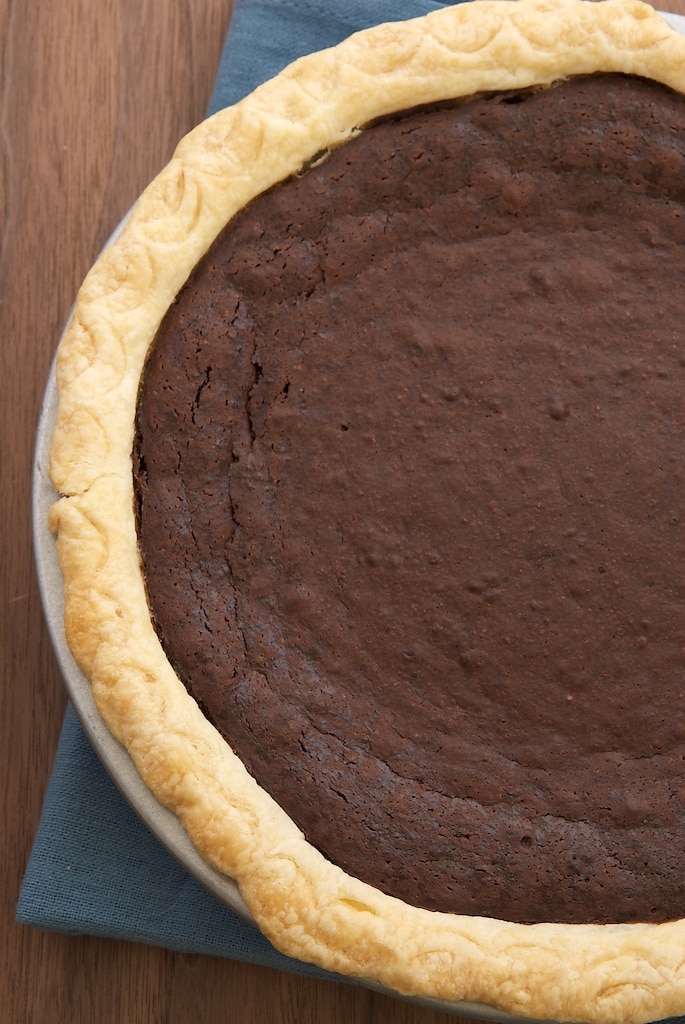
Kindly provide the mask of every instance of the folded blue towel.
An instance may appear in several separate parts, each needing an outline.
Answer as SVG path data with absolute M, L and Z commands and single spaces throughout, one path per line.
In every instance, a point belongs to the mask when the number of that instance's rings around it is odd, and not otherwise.
M 257 929 L 236 915 L 193 879 L 159 842 L 125 800 L 100 763 L 70 704 L 67 710 L 37 834 L 20 895 L 17 916 L 20 922 L 64 933 L 105 936 L 149 943 L 178 951 L 206 953 L 283 969 L 317 977 L 326 977 L 325 972 L 286 957 L 276 951 Z

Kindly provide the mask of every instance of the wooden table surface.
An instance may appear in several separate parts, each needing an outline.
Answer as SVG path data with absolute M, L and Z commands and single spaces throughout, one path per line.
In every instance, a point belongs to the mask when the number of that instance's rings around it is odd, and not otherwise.
M 143 187 L 169 156 L 177 139 L 204 115 L 231 12 L 232 0 L 114 0 L 96 5 L 89 0 L 53 0 L 41 3 L 0 0 L 0 214 L 0 355 L 5 398 L 1 405 L 3 523 L 0 562 L 2 679 L 2 895 L 0 1019 L 8 1024 L 189 1024 L 281 1024 L 357 1024 L 387 1020 L 403 1024 L 437 1024 L 454 1018 L 356 988 L 300 979 L 274 971 L 196 955 L 181 955 L 129 943 L 44 933 L 13 922 L 18 891 L 37 823 L 67 698 L 43 622 L 32 558 L 30 527 L 30 474 L 36 421 L 51 358 L 78 285 L 102 245 Z M 685 14 L 685 0 L 673 0 L 662 7 Z

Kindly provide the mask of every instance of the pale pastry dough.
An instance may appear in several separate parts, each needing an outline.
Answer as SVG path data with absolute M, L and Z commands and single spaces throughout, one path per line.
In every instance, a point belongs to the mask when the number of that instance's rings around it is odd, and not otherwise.
M 685 93 L 685 41 L 649 7 L 634 0 L 589 3 L 582 0 L 479 0 L 408 22 L 384 25 L 356 35 L 337 47 L 302 59 L 240 103 L 208 119 L 182 141 L 168 166 L 142 195 L 119 239 L 105 251 L 85 280 L 58 355 L 59 411 L 52 444 L 52 477 L 60 498 L 50 512 L 65 583 L 67 638 L 80 665 L 90 679 L 98 707 L 110 729 L 130 752 L 146 784 L 178 815 L 205 859 L 237 880 L 246 903 L 271 942 L 289 954 L 408 995 L 487 1003 L 515 1015 L 571 1021 L 640 1022 L 685 1012 L 685 922 L 650 925 L 526 925 L 432 913 L 410 907 L 345 874 L 308 845 L 292 821 L 254 781 L 188 695 L 165 658 L 151 622 L 139 562 L 133 504 L 131 458 L 137 392 L 145 357 L 160 321 L 196 263 L 233 214 L 257 194 L 296 171 L 323 150 L 340 145 L 370 120 L 397 110 L 445 98 L 553 82 L 572 75 L 613 70 L 647 76 Z

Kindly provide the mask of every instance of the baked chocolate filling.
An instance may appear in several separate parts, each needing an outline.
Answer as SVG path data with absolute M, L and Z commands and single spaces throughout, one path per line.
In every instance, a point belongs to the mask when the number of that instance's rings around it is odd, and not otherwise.
M 683 844 L 685 729 L 685 427 L 682 281 L 685 270 L 685 102 L 656 83 L 618 76 L 599 76 L 405 114 L 369 128 L 306 172 L 261 196 L 233 220 L 188 281 L 158 333 L 141 386 L 134 465 L 141 549 L 153 618 L 178 675 L 249 769 L 328 858 L 384 891 L 421 907 L 523 921 L 659 921 L 685 915 Z

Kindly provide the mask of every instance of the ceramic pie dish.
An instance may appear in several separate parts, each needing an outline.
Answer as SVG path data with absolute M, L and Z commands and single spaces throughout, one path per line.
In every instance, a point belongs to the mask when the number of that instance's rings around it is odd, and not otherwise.
M 50 500 L 45 475 L 48 458 L 58 499 L 49 512 L 65 587 L 64 619 L 53 569 L 43 575 L 48 612 L 68 679 L 83 678 L 73 670 L 72 653 L 89 684 L 74 686 L 77 709 L 106 761 L 144 816 L 201 879 L 239 911 L 251 915 L 269 938 L 286 953 L 402 994 L 472 1011 L 475 1003 L 509 1015 L 560 1020 L 653 1020 L 682 1010 L 681 953 L 685 929 L 678 919 L 575 920 L 569 908 L 549 923 L 524 911 L 514 922 L 484 912 L 466 913 L 422 907 L 348 872 L 305 839 L 302 830 L 246 768 L 216 727 L 180 679 L 157 629 L 162 612 L 150 613 L 152 555 L 140 551 L 139 530 L 145 530 L 150 451 L 138 447 L 145 423 L 158 415 L 140 410 L 141 379 L 167 309 L 178 304 L 187 281 L 228 222 L 236 221 L 284 179 L 305 180 L 302 168 L 328 168 L 370 126 L 416 107 L 441 112 L 447 100 L 533 89 L 535 96 L 554 93 L 553 82 L 604 73 L 637 76 L 683 92 L 684 41 L 648 8 L 632 3 L 521 2 L 473 3 L 413 22 L 366 31 L 334 50 L 303 59 L 236 107 L 213 117 L 183 141 L 170 165 L 142 196 L 119 237 L 108 247 L 84 284 L 58 354 L 55 391 L 51 389 L 38 461 L 38 507 Z M 250 397 L 270 372 L 261 357 L 248 359 Z M 554 397 L 546 412 L 555 424 L 570 418 L 564 400 Z M 49 564 L 51 540 L 38 528 L 39 561 Z M 495 580 L 469 591 L 497 601 Z M 248 590 L 265 572 L 257 561 L 246 574 Z M 460 667 L 471 673 L 480 656 L 468 648 Z M 280 654 L 267 672 L 246 671 L 244 681 L 278 672 Z M 297 389 L 289 377 L 280 390 L 282 405 Z M 237 427 L 230 464 L 241 462 Z M 254 451 L 240 464 L 249 468 L 259 477 Z M 196 383 L 192 411 L 199 413 L 202 387 Z M 505 194 L 508 205 L 522 201 L 520 191 Z M 129 767 L 131 760 L 146 785 L 140 787 Z M 335 422 L 337 430 L 353 434 L 352 424 Z M 258 435 L 253 406 L 247 426 Z M 302 608 L 301 592 L 288 606 Z M 297 507 L 307 504 L 307 486 Z M 67 642 L 59 640 L 65 620 Z

